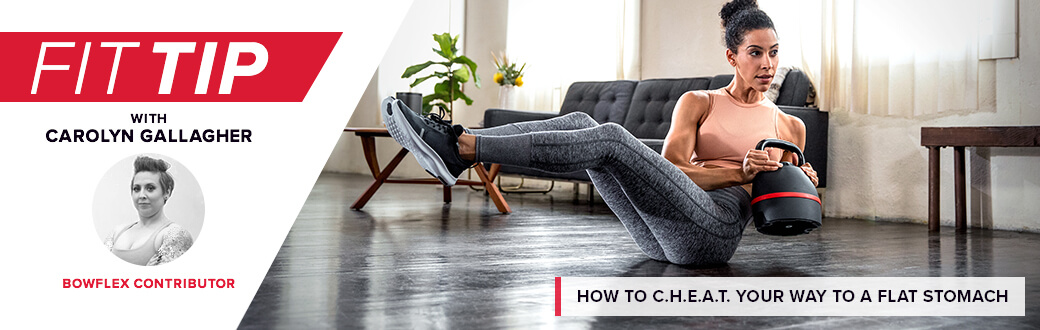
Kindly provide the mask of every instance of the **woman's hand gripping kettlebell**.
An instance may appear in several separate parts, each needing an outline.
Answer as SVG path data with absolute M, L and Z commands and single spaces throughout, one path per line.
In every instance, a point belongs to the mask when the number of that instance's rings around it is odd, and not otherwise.
M 810 163 L 806 162 L 805 164 L 800 167 L 804 173 L 808 176 L 814 187 L 818 187 L 819 183 L 819 180 L 817 172 L 813 169 Z
M 754 149 L 748 151 L 743 161 L 742 170 L 744 183 L 750 183 L 759 172 L 779 170 L 778 169 L 783 165 L 778 162 L 770 159 L 767 151 Z

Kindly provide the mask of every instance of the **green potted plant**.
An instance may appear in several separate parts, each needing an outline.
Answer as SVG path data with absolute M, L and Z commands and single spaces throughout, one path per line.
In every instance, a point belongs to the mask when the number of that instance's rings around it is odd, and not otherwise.
M 434 40 L 438 43 L 440 49 L 434 48 L 433 51 L 444 59 L 443 61 L 429 61 L 408 67 L 402 75 L 402 78 L 409 78 L 436 64 L 435 68 L 443 67 L 443 71 L 435 71 L 428 75 L 416 78 L 409 86 L 414 87 L 427 80 L 436 78 L 441 80 L 434 87 L 434 92 L 422 98 L 423 107 L 422 114 L 429 114 L 435 106 L 443 113 L 450 115 L 453 109 L 452 103 L 461 98 L 467 105 L 471 105 L 473 100 L 464 94 L 462 90 L 463 84 L 472 80 L 477 88 L 481 87 L 480 79 L 476 72 L 477 64 L 464 55 L 458 54 L 457 44 L 458 36 L 452 37 L 447 33 L 433 35 Z

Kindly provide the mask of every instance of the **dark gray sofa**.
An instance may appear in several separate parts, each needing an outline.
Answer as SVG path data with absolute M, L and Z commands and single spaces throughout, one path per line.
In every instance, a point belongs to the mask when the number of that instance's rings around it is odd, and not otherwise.
M 571 84 L 559 112 L 539 112 L 499 109 L 488 109 L 484 115 L 484 126 L 489 127 L 524 121 L 545 119 L 578 111 L 585 112 L 600 123 L 614 122 L 621 125 L 647 145 L 660 153 L 669 128 L 673 110 L 678 98 L 687 91 L 721 88 L 729 84 L 734 75 L 729 74 L 709 77 L 663 79 L 650 79 L 638 81 L 578 82 Z M 800 118 L 806 125 L 807 137 L 805 151 L 806 160 L 810 162 L 819 174 L 821 188 L 826 186 L 828 113 L 806 106 L 806 101 L 812 90 L 811 81 L 800 71 L 794 70 L 788 73 L 781 87 L 776 104 L 786 113 Z M 550 173 L 527 168 L 502 165 L 501 174 L 546 179 L 588 183 L 592 182 L 585 171 L 566 173 Z

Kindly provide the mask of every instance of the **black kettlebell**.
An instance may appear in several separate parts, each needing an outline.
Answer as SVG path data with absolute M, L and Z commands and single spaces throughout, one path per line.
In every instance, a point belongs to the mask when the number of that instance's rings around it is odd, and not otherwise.
M 800 149 L 795 145 L 787 141 L 776 139 L 764 139 L 757 144 L 756 149 L 763 150 L 768 147 L 778 148 L 794 153 L 797 159 L 797 165 L 787 162 L 782 162 L 782 167 L 776 171 L 758 172 L 753 180 L 752 197 L 751 206 L 755 225 L 758 231 L 766 235 L 788 236 L 806 234 L 822 225 L 821 216 L 821 203 L 815 187 L 810 180 L 799 167 L 806 162 Z

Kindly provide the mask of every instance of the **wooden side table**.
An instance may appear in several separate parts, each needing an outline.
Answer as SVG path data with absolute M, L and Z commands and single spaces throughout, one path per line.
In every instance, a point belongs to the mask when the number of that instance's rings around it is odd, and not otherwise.
M 408 150 L 401 148 L 396 155 L 385 168 L 380 169 L 376 151 L 375 137 L 391 137 L 386 128 L 361 128 L 349 127 L 344 129 L 344 132 L 352 132 L 361 139 L 364 155 L 373 177 L 374 181 L 364 193 L 351 205 L 352 209 L 361 209 L 384 183 L 417 184 L 442 184 L 437 178 L 403 179 L 389 179 L 390 175 L 404 158 L 408 154 Z M 481 181 L 467 180 L 458 180 L 456 185 L 477 186 L 483 186 L 499 211 L 503 213 L 511 213 L 511 209 L 504 199 L 502 194 L 493 182 L 498 173 L 500 164 L 492 164 L 489 171 L 480 165 L 474 167 Z M 451 188 L 445 185 L 443 199 L 446 204 L 451 202 Z
M 984 147 L 1040 147 L 1040 126 L 1008 126 L 1006 127 L 921 127 L 921 145 L 929 149 L 929 208 L 928 217 L 929 231 L 939 232 L 939 199 L 940 181 L 939 172 L 940 168 L 939 149 L 943 147 L 954 147 L 955 224 L 957 232 L 967 232 L 965 171 L 964 150 L 965 146 Z

